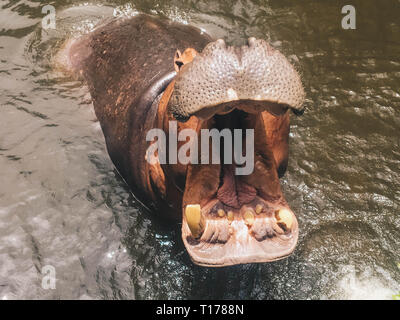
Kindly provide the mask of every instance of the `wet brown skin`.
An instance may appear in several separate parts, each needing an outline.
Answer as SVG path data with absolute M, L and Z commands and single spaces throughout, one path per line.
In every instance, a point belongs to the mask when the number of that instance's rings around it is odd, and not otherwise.
M 253 128 L 255 132 L 255 169 L 251 175 L 233 179 L 237 184 L 250 186 L 257 192 L 251 201 L 232 207 L 226 204 L 226 197 L 219 196 L 224 174 L 223 165 L 214 164 L 206 165 L 159 164 L 151 165 L 144 158 L 149 144 L 144 137 L 151 128 L 162 128 L 167 134 L 169 121 L 175 121 L 174 116 L 168 112 L 167 104 L 174 89 L 173 75 L 164 81 L 165 76 L 175 70 L 179 72 L 184 65 L 191 62 L 196 52 L 201 52 L 205 45 L 212 40 L 209 36 L 192 27 L 143 15 L 139 15 L 131 19 L 114 21 L 75 41 L 67 49 L 70 70 L 83 76 L 89 87 L 97 117 L 100 122 L 105 138 L 108 152 L 115 166 L 137 196 L 161 215 L 182 219 L 182 239 L 193 261 L 198 264 L 208 266 L 223 266 L 241 263 L 264 262 L 280 259 L 290 254 L 296 245 L 298 234 L 297 221 L 284 198 L 280 187 L 279 178 L 286 170 L 288 160 L 289 110 L 282 106 L 277 114 L 266 111 L 257 114 L 241 113 L 213 117 L 205 121 L 193 115 L 186 123 L 178 122 L 178 131 L 188 128 L 198 131 L 202 128 L 214 128 L 217 120 L 220 126 L 231 127 L 229 123 L 240 118 L 242 128 Z M 204 223 L 200 237 L 194 237 L 186 222 L 185 207 L 191 204 L 200 204 Z M 284 207 L 292 214 L 292 224 L 289 229 L 276 214 Z M 239 105 L 245 107 L 246 101 L 237 101 Z M 247 211 L 252 211 L 252 219 L 248 219 Z M 154 83 L 158 83 L 158 89 L 154 91 Z M 178 148 L 186 142 L 178 142 Z M 228 217 L 229 210 L 233 215 Z

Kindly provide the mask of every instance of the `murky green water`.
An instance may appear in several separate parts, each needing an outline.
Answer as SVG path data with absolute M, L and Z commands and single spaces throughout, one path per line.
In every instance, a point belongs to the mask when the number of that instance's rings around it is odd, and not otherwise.
M 51 1 L 57 11 L 57 30 L 42 30 L 41 23 L 43 1 L 2 0 L 0 7 L 0 298 L 69 298 L 166 299 L 221 298 L 248 299 L 391 298 L 400 288 L 400 180 L 400 1 L 351 1 L 357 11 L 357 30 L 342 30 L 341 23 L 343 2 L 327 1 L 227 1 L 136 1 L 105 2 Z M 136 11 L 162 15 L 203 28 L 215 38 L 222 37 L 234 44 L 240 44 L 250 36 L 267 39 L 287 56 L 301 70 L 307 93 L 307 110 L 303 117 L 293 118 L 289 169 L 282 181 L 286 197 L 299 220 L 301 230 L 298 247 L 292 256 L 280 262 L 215 269 L 195 266 L 191 263 L 180 239 L 180 226 L 158 221 L 137 201 L 117 174 L 106 152 L 102 133 L 94 114 L 86 88 L 81 83 L 68 78 L 50 64 L 60 45 L 68 38 L 90 30 L 100 21 L 111 17 L 133 15 Z M 57 281 L 56 290 L 43 290 L 41 270 L 44 265 L 55 266 Z

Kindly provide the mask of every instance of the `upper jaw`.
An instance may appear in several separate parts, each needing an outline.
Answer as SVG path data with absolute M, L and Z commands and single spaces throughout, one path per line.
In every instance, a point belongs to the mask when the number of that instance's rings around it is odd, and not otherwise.
M 266 41 L 249 38 L 247 46 L 237 47 L 227 47 L 222 39 L 209 43 L 204 49 L 202 53 L 195 56 L 192 62 L 186 64 L 182 67 L 175 80 L 174 90 L 168 104 L 168 108 L 178 121 L 186 121 L 192 115 L 208 118 L 220 111 L 222 107 L 240 100 L 248 101 L 248 106 L 252 105 L 259 111 L 267 110 L 271 112 L 271 106 L 277 109 L 277 105 L 285 110 L 289 107 L 295 110 L 301 110 L 305 95 L 299 74 L 284 56 L 277 50 L 272 48 Z

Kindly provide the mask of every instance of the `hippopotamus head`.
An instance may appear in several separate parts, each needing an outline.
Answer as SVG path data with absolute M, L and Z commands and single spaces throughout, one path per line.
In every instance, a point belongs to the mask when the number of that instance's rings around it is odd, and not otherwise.
M 183 241 L 193 261 L 198 264 L 209 266 L 222 266 L 244 263 L 273 261 L 287 256 L 294 250 L 298 236 L 298 224 L 295 216 L 286 201 L 281 191 L 279 177 L 285 172 L 288 158 L 289 111 L 301 112 L 305 95 L 299 74 L 283 55 L 263 40 L 250 38 L 247 45 L 240 47 L 228 47 L 222 39 L 209 44 L 188 63 L 179 62 L 179 70 L 168 103 L 168 110 L 180 123 L 189 122 L 191 127 L 195 127 L 199 136 L 202 129 L 227 129 L 233 134 L 235 129 L 254 129 L 254 148 L 245 151 L 252 152 L 253 170 L 247 174 L 237 175 L 235 169 L 241 166 L 234 161 L 228 164 L 224 162 L 226 140 L 221 141 L 221 158 L 219 163 L 203 164 L 188 164 L 186 171 L 182 209 L 183 213 L 182 232 Z M 199 151 L 199 158 L 208 150 Z M 244 146 L 245 142 L 244 136 L 242 140 Z

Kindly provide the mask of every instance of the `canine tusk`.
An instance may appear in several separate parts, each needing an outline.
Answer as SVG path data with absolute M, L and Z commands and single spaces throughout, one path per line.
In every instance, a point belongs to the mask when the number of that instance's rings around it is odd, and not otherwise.
M 187 205 L 185 209 L 185 211 L 186 221 L 192 234 L 194 238 L 199 238 L 203 232 L 204 230 L 204 223 L 203 218 L 201 212 L 201 207 L 198 203 L 193 205 Z
M 283 224 L 286 229 L 290 230 L 292 226 L 293 222 L 293 215 L 290 210 L 283 208 L 275 212 L 275 217 L 277 221 L 278 224 Z

